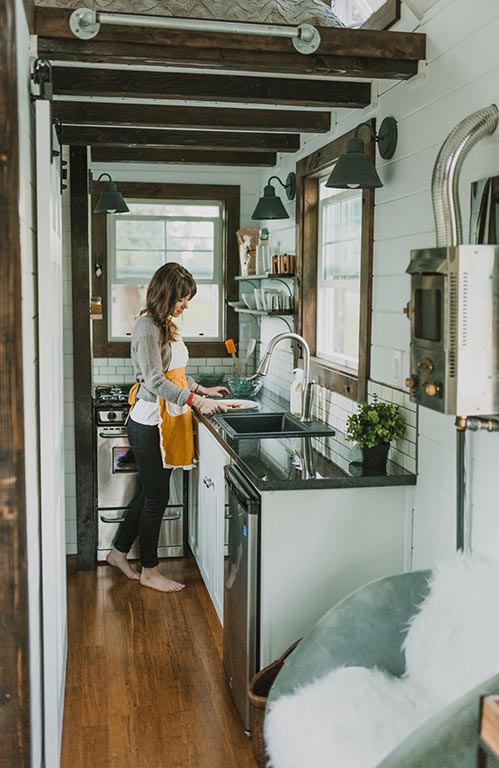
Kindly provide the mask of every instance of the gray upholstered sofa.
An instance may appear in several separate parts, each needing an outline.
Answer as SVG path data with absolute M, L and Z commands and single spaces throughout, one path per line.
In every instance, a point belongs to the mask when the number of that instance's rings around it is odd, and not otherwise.
M 405 659 L 401 649 L 408 622 L 428 592 L 428 577 L 431 571 L 419 571 L 386 578 L 367 584 L 340 602 L 324 615 L 305 636 L 293 653 L 289 656 L 271 688 L 267 708 L 267 713 L 278 698 L 340 666 L 378 667 L 400 677 L 405 671 Z M 379 764 L 377 768 L 475 768 L 476 764 L 479 702 L 480 695 L 499 692 L 499 674 L 460 698 L 424 723 L 405 739 Z M 499 768 L 499 761 L 489 757 L 487 768 Z

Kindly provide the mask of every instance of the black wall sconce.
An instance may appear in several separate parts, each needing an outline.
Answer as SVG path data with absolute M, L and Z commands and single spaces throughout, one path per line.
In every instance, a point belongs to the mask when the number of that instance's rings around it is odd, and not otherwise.
M 102 173 L 95 182 L 93 180 L 91 172 L 89 172 L 89 186 L 92 191 L 93 184 L 100 181 L 106 176 L 109 180 L 104 191 L 100 197 L 93 213 L 103 213 L 107 214 L 126 213 L 130 211 L 122 195 L 118 190 L 116 185 L 112 180 L 111 176 L 107 173 Z
M 378 188 L 383 186 L 375 167 L 374 163 L 370 157 L 364 153 L 364 142 L 358 137 L 358 133 L 363 126 L 370 130 L 370 135 L 376 140 L 380 156 L 385 159 L 390 159 L 394 154 L 397 144 L 398 136 L 397 123 L 394 117 L 387 117 L 382 121 L 378 134 L 374 133 L 368 124 L 363 124 L 355 129 L 354 137 L 347 142 L 347 151 L 339 157 L 331 174 L 325 185 L 327 187 L 344 189 L 351 188 Z
M 275 179 L 285 188 L 288 200 L 293 200 L 296 195 L 296 173 L 290 172 L 287 177 L 286 183 L 282 182 L 277 176 L 271 176 L 263 190 L 263 195 L 259 200 L 252 215 L 252 220 L 269 219 L 287 219 L 289 216 L 280 198 L 276 196 L 275 190 L 270 182 Z

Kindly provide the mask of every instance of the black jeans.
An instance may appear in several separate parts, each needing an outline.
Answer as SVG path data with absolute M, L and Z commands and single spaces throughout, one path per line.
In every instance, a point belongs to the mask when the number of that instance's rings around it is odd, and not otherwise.
M 159 444 L 159 431 L 157 426 L 139 424 L 130 418 L 127 427 L 129 441 L 135 457 L 140 481 L 140 489 L 128 508 L 125 519 L 120 526 L 114 544 L 115 548 L 122 552 L 128 553 L 138 535 L 139 539 L 140 559 L 143 567 L 150 568 L 157 566 L 159 562 L 157 553 L 160 528 L 164 510 L 168 503 L 169 498 L 171 470 L 163 467 Z

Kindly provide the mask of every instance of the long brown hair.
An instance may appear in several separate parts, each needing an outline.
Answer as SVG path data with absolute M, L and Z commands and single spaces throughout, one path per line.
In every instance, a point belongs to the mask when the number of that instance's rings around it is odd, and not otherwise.
M 164 340 L 172 341 L 176 339 L 177 332 L 171 317 L 176 303 L 186 296 L 190 299 L 197 293 L 196 283 L 191 273 L 178 263 L 170 262 L 159 268 L 154 274 L 148 286 L 146 297 L 146 307 L 142 310 L 141 315 L 148 314 L 162 331 L 164 336 Z

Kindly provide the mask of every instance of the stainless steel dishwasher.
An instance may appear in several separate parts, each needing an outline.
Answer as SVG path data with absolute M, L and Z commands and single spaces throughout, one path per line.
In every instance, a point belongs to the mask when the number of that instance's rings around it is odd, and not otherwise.
M 228 514 L 229 522 L 228 551 L 225 559 L 224 582 L 224 599 L 223 656 L 226 677 L 236 706 L 247 732 L 250 730 L 249 705 L 247 693 L 248 683 L 256 672 L 259 655 L 259 532 L 260 498 L 257 492 L 236 466 L 226 466 L 224 470 L 228 494 Z

